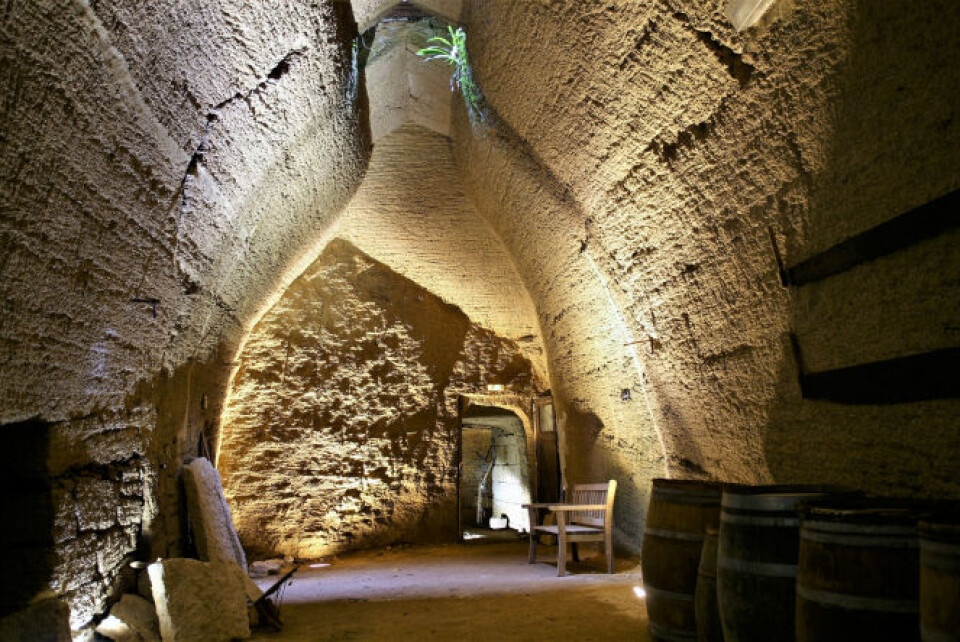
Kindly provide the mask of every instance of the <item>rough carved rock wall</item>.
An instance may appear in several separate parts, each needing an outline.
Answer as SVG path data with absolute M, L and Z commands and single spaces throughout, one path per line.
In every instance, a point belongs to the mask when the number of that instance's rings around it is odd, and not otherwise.
M 908 8 L 894 3 L 848 2 L 792 3 L 774 23 L 744 34 L 733 33 L 719 2 L 475 2 L 465 3 L 475 75 L 502 124 L 490 137 L 472 137 L 462 116 L 457 126 L 463 173 L 479 208 L 515 257 L 538 308 L 555 383 L 571 406 L 596 415 L 597 422 L 566 422 L 566 468 L 584 467 L 612 431 L 629 444 L 645 425 L 624 423 L 609 410 L 609 382 L 623 358 L 611 349 L 603 359 L 576 351 L 589 340 L 591 323 L 572 325 L 570 312 L 608 298 L 623 318 L 624 338 L 635 343 L 635 356 L 671 473 L 741 481 L 838 481 L 893 494 L 960 494 L 955 400 L 876 406 L 802 399 L 787 333 L 796 332 L 807 369 L 847 366 L 958 344 L 957 232 L 948 233 L 803 289 L 781 286 L 775 249 L 788 266 L 960 186 L 956 169 L 960 157 L 956 58 L 960 51 L 955 4 L 936 2 Z M 650 470 L 637 451 L 618 443 L 609 448 L 626 471 Z
M 515 344 L 473 323 L 458 309 L 362 253 L 346 241 L 335 239 L 256 327 L 244 346 L 224 417 L 218 463 L 242 542 L 255 551 L 315 558 L 349 548 L 403 541 L 453 541 L 457 536 L 456 490 L 459 394 L 484 395 L 486 381 L 492 376 L 505 380 L 520 399 L 533 394 L 532 369 Z
M 366 144 L 360 116 L 361 88 L 349 54 L 352 25 L 347 5 L 295 1 L 275 3 L 218 2 L 183 10 L 176 2 L 83 1 L 15 2 L 3 10 L 1 72 L 10 90 L 2 104 L 0 255 L 1 424 L 14 440 L 33 449 L 21 455 L 30 472 L 17 482 L 32 487 L 36 521 L 50 530 L 4 548 L 4 565 L 28 551 L 40 561 L 22 582 L 11 576 L 2 615 L 47 587 L 70 601 L 74 629 L 86 625 L 118 588 L 125 557 L 138 548 L 153 556 L 177 552 L 181 537 L 176 480 L 180 456 L 196 453 L 198 430 L 213 431 L 230 368 L 227 362 L 247 323 L 286 270 L 351 195 L 363 172 Z
M 408 123 L 376 143 L 363 184 L 330 232 L 351 242 L 362 251 L 462 310 L 474 322 L 518 344 L 534 365 L 540 378 L 545 378 L 545 363 L 537 318 L 529 295 L 511 257 L 464 191 L 454 159 L 450 140 L 415 124 Z

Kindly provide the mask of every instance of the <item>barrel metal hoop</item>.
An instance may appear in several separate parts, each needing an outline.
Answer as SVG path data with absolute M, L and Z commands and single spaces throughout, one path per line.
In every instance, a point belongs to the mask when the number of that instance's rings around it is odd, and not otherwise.
M 693 594 L 679 593 L 656 588 L 645 583 L 644 587 L 649 597 L 653 597 L 678 601 L 693 602 L 695 597 Z
M 844 522 L 824 521 L 813 519 L 804 519 L 802 525 L 805 529 L 811 529 L 819 531 L 851 533 L 870 535 L 903 536 L 917 538 L 917 528 L 913 526 L 900 524 L 861 524 L 853 522 Z
M 935 551 L 928 550 L 925 544 L 921 547 L 920 556 L 920 563 L 922 567 L 931 568 L 955 573 L 960 571 L 960 555 L 955 551 L 948 554 L 939 554 Z
M 885 612 L 911 614 L 919 612 L 919 600 L 886 598 L 854 595 L 810 588 L 797 583 L 797 595 L 810 602 L 839 607 L 850 610 Z
M 665 626 L 650 621 L 649 626 L 651 635 L 658 639 L 670 642 L 697 642 L 697 633 Z
M 748 515 L 721 511 L 721 521 L 729 523 L 758 526 L 779 527 L 791 527 L 795 528 L 799 526 L 800 520 L 796 517 L 774 516 Z
M 666 539 L 672 539 L 695 542 L 702 542 L 704 538 L 703 534 L 680 531 L 671 531 L 653 528 L 646 528 L 643 534 Z
M 874 535 L 866 535 L 831 533 L 812 530 L 804 526 L 801 530 L 801 540 L 827 544 L 834 544 L 843 546 L 903 549 L 915 549 L 919 546 L 916 538 L 906 537 L 897 537 Z
M 928 551 L 937 554 L 960 556 L 960 544 L 937 541 L 921 538 L 921 549 L 924 551 Z
M 798 567 L 794 564 L 787 564 L 764 562 L 760 562 L 740 559 L 731 557 L 720 557 L 718 560 L 719 567 L 724 569 L 748 574 L 772 577 L 787 578 L 796 578 L 798 573 Z
M 921 623 L 921 639 L 925 642 L 958 642 L 960 639 L 960 635 L 934 629 Z
M 719 505 L 720 494 L 696 493 L 676 489 L 658 488 L 654 488 L 651 496 L 654 501 L 662 501 L 668 503 L 673 503 L 697 505 Z

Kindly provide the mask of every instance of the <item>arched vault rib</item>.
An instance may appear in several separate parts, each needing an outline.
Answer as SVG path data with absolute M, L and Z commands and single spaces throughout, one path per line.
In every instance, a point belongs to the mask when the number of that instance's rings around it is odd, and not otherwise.
M 412 2 L 408 0 L 350 0 L 356 20 L 362 32 L 374 25 L 382 18 L 400 5 L 406 5 L 440 17 L 451 22 L 456 22 L 461 18 L 462 0 L 416 0 Z

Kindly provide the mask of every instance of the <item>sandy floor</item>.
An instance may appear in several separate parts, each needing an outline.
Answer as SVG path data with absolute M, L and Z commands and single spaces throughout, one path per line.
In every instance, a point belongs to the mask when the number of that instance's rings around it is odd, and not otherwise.
M 649 641 L 644 604 L 639 596 L 640 576 L 637 561 L 618 560 L 616 575 L 603 573 L 601 557 L 596 556 L 568 566 L 568 576 L 556 578 L 555 547 L 540 547 L 539 564 L 527 564 L 525 542 L 508 542 L 408 548 L 358 553 L 341 557 L 326 568 L 302 568 L 284 594 L 281 613 L 286 626 L 280 634 L 258 629 L 252 639 L 269 641 L 336 640 L 472 640 L 491 642 L 502 640 L 618 640 Z

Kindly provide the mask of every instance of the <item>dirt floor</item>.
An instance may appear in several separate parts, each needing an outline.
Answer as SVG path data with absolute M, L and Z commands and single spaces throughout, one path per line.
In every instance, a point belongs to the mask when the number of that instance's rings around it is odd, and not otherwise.
M 603 573 L 602 557 L 589 550 L 581 552 L 581 562 L 568 564 L 568 575 L 556 578 L 556 547 L 539 546 L 538 564 L 528 565 L 526 541 L 513 541 L 394 549 L 354 553 L 335 559 L 328 567 L 312 568 L 304 566 L 284 592 L 281 611 L 285 626 L 281 633 L 256 630 L 252 639 L 269 641 L 342 640 L 475 640 L 489 642 L 504 640 L 551 640 L 556 639 L 649 641 L 638 560 L 618 560 L 616 575 Z M 269 578 L 260 582 L 262 587 L 270 584 Z

